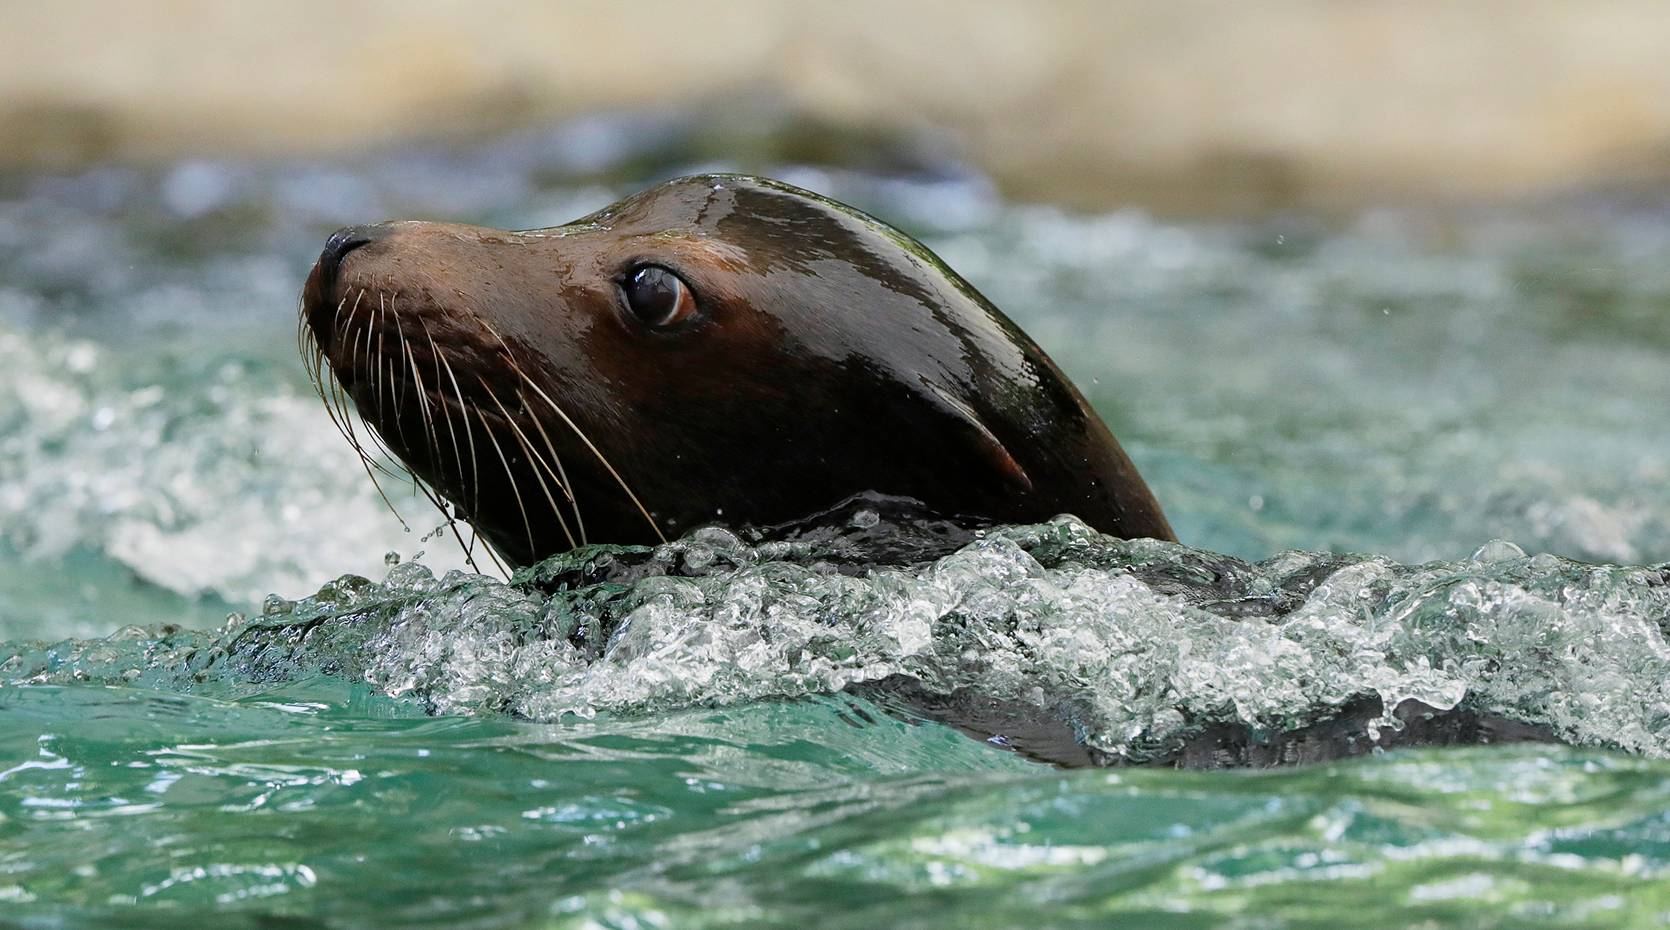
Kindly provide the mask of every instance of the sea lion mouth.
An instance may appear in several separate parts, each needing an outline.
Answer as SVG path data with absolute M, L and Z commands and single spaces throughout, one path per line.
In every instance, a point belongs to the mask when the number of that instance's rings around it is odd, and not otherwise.
M 589 542 L 570 465 L 576 453 L 595 462 L 662 539 L 654 517 L 558 400 L 559 391 L 532 375 L 508 339 L 478 314 L 436 298 L 421 282 L 399 281 L 367 247 L 380 241 L 379 227 L 351 227 L 332 235 L 304 285 L 299 311 L 298 338 L 306 370 L 334 425 L 355 451 L 387 504 L 377 474 L 405 481 L 400 466 L 443 515 L 469 556 L 475 546 L 458 532 L 458 519 L 478 530 L 477 517 L 509 511 L 512 530 L 488 534 L 490 556 L 529 565 L 545 547 L 536 540 L 536 528 L 554 521 L 569 549 Z

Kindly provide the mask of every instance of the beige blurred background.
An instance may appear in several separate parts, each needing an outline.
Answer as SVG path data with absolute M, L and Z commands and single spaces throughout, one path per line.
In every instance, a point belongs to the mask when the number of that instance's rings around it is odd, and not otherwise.
M 742 126 L 751 108 L 772 107 L 858 134 L 919 134 L 986 171 L 1011 195 L 1090 207 L 1133 203 L 1173 212 L 1248 212 L 1276 207 L 1339 208 L 1413 198 L 1468 201 L 1535 197 L 1588 189 L 1656 186 L 1670 179 L 1670 4 L 1660 0 L 1330 0 L 1260 3 L 851 0 L 822 4 L 746 0 L 724 3 L 637 0 L 631 3 L 396 0 L 253 2 L 198 0 L 36 2 L 0 0 L 0 167 L 57 169 L 105 159 L 160 160 L 187 154 L 265 154 L 354 150 L 415 138 L 457 138 L 585 114 L 645 108 L 688 108 Z

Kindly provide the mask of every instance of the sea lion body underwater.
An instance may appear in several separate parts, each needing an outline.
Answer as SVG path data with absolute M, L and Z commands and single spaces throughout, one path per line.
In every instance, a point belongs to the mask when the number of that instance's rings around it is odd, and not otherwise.
M 331 236 L 303 289 L 302 318 L 317 354 L 382 442 L 510 562 L 522 566 L 582 543 L 656 543 L 707 523 L 764 526 L 794 521 L 864 491 L 915 499 L 937 514 L 993 522 L 1036 522 L 1069 512 L 1111 536 L 1175 538 L 1157 502 L 1106 426 L 1046 354 L 1012 322 L 921 244 L 857 210 L 783 183 L 739 175 L 702 175 L 665 182 L 565 226 L 517 232 L 444 223 L 396 222 L 346 228 Z

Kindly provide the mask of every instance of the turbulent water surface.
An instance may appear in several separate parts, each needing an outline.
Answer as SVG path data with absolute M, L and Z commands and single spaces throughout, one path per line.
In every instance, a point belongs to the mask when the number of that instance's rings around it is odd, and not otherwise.
M 574 218 L 661 172 L 672 128 L 599 122 L 461 151 L 406 151 L 335 163 L 204 162 L 0 181 L 0 926 L 651 926 L 1654 927 L 1670 918 L 1670 209 L 1606 201 L 1468 213 L 1373 212 L 1341 222 L 1286 216 L 1244 224 L 1170 223 L 1132 212 L 1087 216 L 1002 202 L 976 176 L 924 166 L 887 175 L 769 165 L 778 176 L 854 202 L 918 234 L 1038 338 L 1089 394 L 1145 472 L 1187 546 L 1105 539 L 1072 520 L 989 530 L 964 549 L 856 574 L 830 549 L 704 530 L 660 549 L 582 549 L 510 579 L 477 574 L 411 493 L 389 488 L 411 531 L 389 514 L 306 384 L 293 342 L 296 289 L 324 234 L 341 223 L 407 215 L 537 227 Z M 1166 768 L 1203 734 L 1233 732 L 1258 747 L 1356 708 L 1406 704 L 1500 718 L 1564 743 L 1395 752 L 1280 770 L 1191 772 Z M 1059 770 L 1030 760 L 999 723 L 970 735 L 924 717 L 891 686 L 907 680 L 917 696 L 976 695 L 1060 726 L 1110 769 Z M 1394 742 L 1407 723 L 1376 710 L 1358 715 L 1354 746 Z M 863 533 L 878 517 L 861 506 L 842 517 Z

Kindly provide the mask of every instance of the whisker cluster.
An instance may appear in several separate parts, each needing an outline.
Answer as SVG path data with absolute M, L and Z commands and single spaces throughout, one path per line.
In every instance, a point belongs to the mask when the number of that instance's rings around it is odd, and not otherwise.
M 298 345 L 311 381 L 334 426 L 354 450 L 382 500 L 405 529 L 410 530 L 378 480 L 377 471 L 399 482 L 408 479 L 441 513 L 474 569 L 473 549 L 479 536 L 473 527 L 467 544 L 458 528 L 458 507 L 449 507 L 440 494 L 390 450 L 384 440 L 391 408 L 399 445 L 409 448 L 404 421 L 409 381 L 437 480 L 448 479 L 440 434 L 444 428 L 457 481 L 455 495 L 466 514 L 480 514 L 482 485 L 476 446 L 476 421 L 499 461 L 524 527 L 530 558 L 538 558 L 533 518 L 522 490 L 514 453 L 509 455 L 486 411 L 467 397 L 452 363 L 421 316 L 411 315 L 421 328 L 433 365 L 432 378 L 425 378 L 397 305 L 398 293 L 376 293 L 374 311 L 368 290 L 359 287 L 338 302 L 329 325 L 333 347 L 349 347 L 334 363 L 322 347 L 303 306 L 298 325 Z M 542 401 L 590 453 L 625 494 L 661 542 L 667 540 L 656 520 L 612 463 L 561 406 L 520 366 L 503 336 L 483 321 L 498 344 L 502 360 L 518 381 L 512 411 L 479 373 L 474 378 L 516 443 L 510 452 L 520 452 L 570 547 L 588 544 L 586 527 L 572 481 L 541 416 L 529 407 L 530 396 Z M 352 401 L 335 365 L 345 360 L 349 380 L 372 388 L 374 416 L 369 419 Z M 509 572 L 490 544 L 483 547 L 502 573 Z M 388 352 L 389 317 L 393 317 L 395 352 Z M 364 428 L 379 456 L 369 452 L 358 427 Z M 405 470 L 404 476 L 389 468 L 390 461 Z M 527 420 L 533 427 L 525 430 L 519 420 Z

